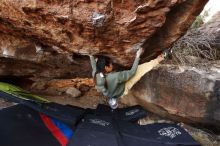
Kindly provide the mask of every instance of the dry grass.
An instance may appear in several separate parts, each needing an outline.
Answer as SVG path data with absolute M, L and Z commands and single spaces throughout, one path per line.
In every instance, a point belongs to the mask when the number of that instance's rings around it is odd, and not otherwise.
M 173 53 L 173 60 L 179 64 L 186 65 L 194 65 L 198 63 L 200 59 L 211 60 L 215 60 L 216 58 L 216 51 L 213 47 L 212 49 L 212 44 L 214 43 L 215 35 L 212 33 L 208 34 L 194 29 L 195 30 L 190 30 L 182 37 L 176 42 L 174 44 L 171 49 L 172 49 Z

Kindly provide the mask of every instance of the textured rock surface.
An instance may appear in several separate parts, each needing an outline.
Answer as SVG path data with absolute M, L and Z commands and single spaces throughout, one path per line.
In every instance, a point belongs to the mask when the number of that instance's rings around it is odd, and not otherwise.
M 133 88 L 128 96 L 123 98 L 121 102 L 128 104 L 140 104 L 150 111 L 178 121 L 192 123 L 196 122 L 220 126 L 220 79 L 220 74 L 219 76 L 220 69 L 219 62 L 213 65 L 209 64 L 204 69 L 199 69 L 187 67 L 180 68 L 174 65 L 161 65 L 159 68 L 155 69 L 144 76 Z
M 77 89 L 77 90 L 81 91 L 82 94 L 84 94 L 92 88 L 94 88 L 95 85 L 94 84 L 93 79 L 87 78 L 77 78 L 73 79 L 58 79 L 46 80 L 34 81 L 36 82 L 32 83 L 31 88 L 28 89 L 31 90 L 35 92 L 40 93 L 52 95 L 56 95 L 57 93 L 61 94 L 65 92 L 66 92 L 66 90 L 72 87 Z
M 85 77 L 90 76 L 91 72 L 90 71 L 90 64 L 87 59 L 89 58 L 85 56 L 79 57 L 76 55 L 69 54 L 59 49 L 52 49 L 44 46 L 40 46 L 33 42 L 30 42 L 23 39 L 0 33 L 0 72 L 0 76 L 31 76 L 41 78 L 41 77 L 52 78 L 69 78 L 74 77 L 80 75 L 81 77 Z
M 207 0 L 169 0 L 165 1 L 161 0 L 132 0 L 128 1 L 114 0 L 101 0 L 97 1 L 89 0 L 65 0 L 61 1 L 39 0 L 22 0 L 18 1 L 10 0 L 0 0 L 0 32 L 20 39 L 21 41 L 17 47 L 27 41 L 49 47 L 55 49 L 59 49 L 78 54 L 91 53 L 99 55 L 105 55 L 110 57 L 119 64 L 126 65 L 131 65 L 134 55 L 134 50 L 139 42 L 146 40 L 145 47 L 146 52 L 144 57 L 147 61 L 151 57 L 156 55 L 164 48 L 168 47 L 182 35 L 191 24 L 200 11 L 201 11 Z M 10 43 L 8 44 L 3 44 L 0 48 L 11 48 Z
M 82 92 L 77 89 L 73 87 L 70 87 L 72 88 L 68 88 L 66 91 L 66 94 L 72 97 L 72 98 L 76 98 L 80 96 L 81 96 L 82 93 L 80 93 Z

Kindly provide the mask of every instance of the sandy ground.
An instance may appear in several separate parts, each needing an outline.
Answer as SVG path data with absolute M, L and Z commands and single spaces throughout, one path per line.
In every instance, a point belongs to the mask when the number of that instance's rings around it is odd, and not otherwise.
M 91 90 L 83 95 L 83 96 L 75 98 L 65 95 L 59 96 L 48 96 L 50 95 L 44 96 L 51 101 L 62 104 L 68 104 L 81 107 L 86 108 L 96 108 L 98 104 L 107 104 L 107 99 L 103 96 L 95 91 L 95 89 L 89 89 Z

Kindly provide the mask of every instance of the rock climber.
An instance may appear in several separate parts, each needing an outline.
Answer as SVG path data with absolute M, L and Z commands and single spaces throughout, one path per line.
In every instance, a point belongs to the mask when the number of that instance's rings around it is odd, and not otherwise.
M 160 55 L 155 59 L 145 63 L 138 65 L 139 63 L 140 57 L 143 51 L 143 48 L 141 48 L 136 52 L 136 56 L 133 64 L 130 70 L 127 70 L 118 72 L 114 72 L 113 69 L 113 65 L 109 58 L 105 57 L 99 57 L 96 63 L 94 56 L 90 55 L 89 54 L 92 68 L 92 75 L 94 79 L 96 87 L 96 89 L 100 92 L 105 96 L 108 97 L 108 102 L 109 106 L 113 109 L 116 109 L 118 105 L 117 100 L 117 98 L 125 96 L 132 87 L 133 85 L 139 81 L 141 77 L 151 70 L 161 62 L 166 57 L 168 53 L 163 53 Z

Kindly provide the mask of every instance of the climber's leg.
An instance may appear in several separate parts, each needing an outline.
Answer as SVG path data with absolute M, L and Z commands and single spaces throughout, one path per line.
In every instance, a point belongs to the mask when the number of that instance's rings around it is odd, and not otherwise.
M 138 66 L 137 70 L 134 76 L 128 80 L 125 84 L 125 90 L 122 96 L 123 98 L 123 96 L 128 94 L 128 91 L 132 88 L 134 84 L 138 82 L 142 76 L 146 74 L 146 73 L 150 71 L 156 66 L 159 64 L 158 58 L 157 58 L 153 60 L 152 60 L 149 62 L 144 63 Z

